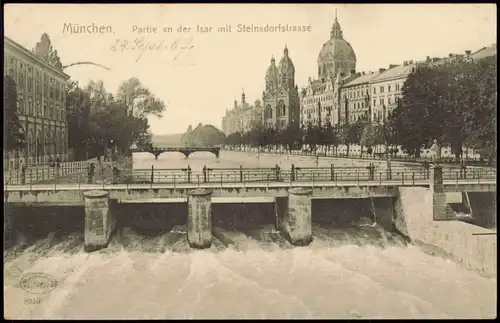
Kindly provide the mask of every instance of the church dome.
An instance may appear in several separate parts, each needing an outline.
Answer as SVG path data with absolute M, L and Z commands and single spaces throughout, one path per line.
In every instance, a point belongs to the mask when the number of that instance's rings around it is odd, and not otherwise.
M 332 27 L 330 38 L 322 47 L 318 56 L 318 63 L 335 60 L 336 61 L 347 61 L 356 62 L 356 56 L 352 47 L 349 42 L 343 39 L 343 33 L 339 23 L 336 16 L 335 21 Z
M 294 65 L 292 61 L 288 55 L 288 50 L 286 46 L 286 44 L 284 50 L 284 55 L 280 61 L 279 66 L 279 71 L 281 72 L 285 72 L 289 75 L 291 75 L 295 73 Z

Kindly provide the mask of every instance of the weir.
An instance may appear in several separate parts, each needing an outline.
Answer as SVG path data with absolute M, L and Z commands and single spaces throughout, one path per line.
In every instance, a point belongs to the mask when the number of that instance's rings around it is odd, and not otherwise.
M 331 185 L 327 183 L 315 183 L 313 187 L 301 182 L 295 186 L 290 183 L 275 183 L 274 187 L 257 183 L 253 186 L 248 184 L 214 187 L 149 189 L 121 189 L 111 186 L 107 190 L 67 191 L 38 193 L 21 191 L 10 191 L 4 198 L 9 206 L 39 207 L 71 204 L 72 199 L 77 206 L 85 206 L 85 250 L 90 251 L 105 248 L 108 244 L 126 207 L 159 207 L 163 205 L 176 206 L 176 220 L 164 220 L 170 223 L 164 227 L 168 229 L 181 222 L 187 224 L 187 239 L 191 248 L 207 248 L 212 245 L 213 223 L 224 219 L 223 205 L 248 204 L 269 205 L 272 217 L 255 218 L 251 220 L 244 214 L 234 215 L 233 224 L 266 220 L 294 246 L 307 246 L 312 240 L 312 223 L 316 221 L 341 225 L 354 221 L 364 224 L 374 223 L 389 233 L 395 229 L 417 244 L 434 246 L 451 257 L 489 275 L 496 269 L 485 255 L 491 253 L 493 240 L 496 230 L 486 229 L 496 227 L 495 210 L 496 200 L 493 192 L 484 191 L 485 183 L 476 184 L 480 189 L 474 190 L 471 183 L 466 183 L 468 190 L 464 190 L 456 184 L 454 192 L 452 186 L 443 184 L 442 167 L 432 167 L 429 186 L 363 185 Z M 452 209 L 456 209 L 458 204 L 472 209 L 472 216 L 480 227 L 459 221 Z M 4 229 L 9 240 L 15 239 L 16 216 L 8 208 L 5 214 Z M 158 217 L 141 220 L 145 226 L 162 227 L 156 224 L 164 221 Z M 456 245 L 443 243 L 440 239 L 448 241 L 452 236 Z M 135 211 L 133 217 L 140 218 L 145 215 Z M 473 250 L 481 255 L 482 259 L 472 255 Z M 318 214 L 319 209 L 328 210 L 325 214 Z M 464 253 L 459 246 L 469 251 Z

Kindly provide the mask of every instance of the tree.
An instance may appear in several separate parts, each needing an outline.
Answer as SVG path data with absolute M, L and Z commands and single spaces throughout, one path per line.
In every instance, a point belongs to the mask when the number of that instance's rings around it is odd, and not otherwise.
M 304 138 L 304 143 L 308 145 L 309 149 L 309 151 L 314 151 L 316 150 L 316 146 L 320 143 L 321 132 L 321 128 L 317 126 L 314 126 L 310 123 L 306 126 Z
M 323 129 L 323 136 L 324 144 L 327 145 L 329 151 L 331 147 L 332 146 L 336 147 L 338 144 L 338 138 L 335 130 L 332 125 L 330 121 L 328 120 L 325 125 Z
M 90 135 L 90 98 L 89 94 L 79 87 L 77 82 L 72 82 L 67 85 L 66 92 L 66 113 L 68 125 L 68 146 L 73 149 L 76 160 L 87 159 L 89 139 Z
M 4 124 L 7 128 L 5 134 L 6 135 L 5 142 L 5 147 L 7 151 L 17 150 L 26 147 L 26 136 L 21 124 L 19 117 L 17 90 L 17 86 L 14 80 L 9 76 L 4 76 L 4 119 L 5 117 Z
M 236 145 L 240 145 L 242 140 L 241 134 L 238 132 L 234 133 L 232 133 L 226 137 L 225 143 L 228 145 L 234 146 Z
M 291 150 L 295 147 L 300 146 L 302 143 L 302 132 L 298 124 L 294 123 L 291 123 L 286 126 L 278 135 L 280 143 L 284 145 L 286 149 Z
M 358 119 L 358 120 L 348 126 L 348 131 L 347 140 L 348 140 L 350 144 L 361 144 L 361 139 L 362 133 L 367 122 L 363 119 Z M 363 151 L 362 148 L 362 144 L 361 147 L 361 156 Z
M 438 106 L 444 80 L 436 68 L 421 67 L 414 73 L 410 74 L 403 86 L 402 91 L 403 96 L 387 121 L 388 126 L 392 129 L 399 142 L 406 151 L 412 155 L 419 156 L 422 145 L 428 143 L 434 139 L 441 138 L 442 133 L 443 115 L 442 110 Z
M 90 100 L 91 107 L 90 108 L 92 112 L 101 110 L 114 101 L 112 94 L 107 92 L 104 86 L 103 81 L 96 81 L 90 80 L 87 86 L 85 87 L 84 91 L 88 93 Z
M 385 143 L 386 141 L 383 126 L 377 123 L 373 123 L 375 124 L 369 124 L 365 126 L 362 133 L 360 143 L 362 146 L 371 147 L 378 145 L 386 144 Z
M 118 100 L 127 106 L 129 114 L 142 118 L 151 115 L 161 118 L 163 113 L 166 109 L 164 102 L 152 95 L 148 88 L 144 87 L 140 81 L 136 78 L 131 78 L 121 84 L 118 90 L 117 97 Z
M 348 124 L 344 124 L 337 126 L 336 130 L 339 140 L 340 143 L 346 146 L 346 155 L 349 156 L 350 144 L 349 133 L 350 125 Z
M 215 146 L 224 144 L 226 141 L 226 136 L 218 129 L 212 125 L 207 125 L 203 126 L 201 123 L 193 130 L 189 131 L 191 127 L 187 129 L 189 130 L 182 136 L 186 146 L 192 146 L 190 147 L 201 146 Z
M 466 128 L 466 117 L 470 112 L 474 110 L 474 103 L 478 101 L 478 90 L 475 85 L 479 81 L 476 77 L 476 64 L 471 61 L 458 58 L 440 67 L 440 73 L 446 81 L 443 85 L 445 89 L 440 96 L 440 101 L 439 105 L 442 110 L 443 117 L 442 140 L 450 145 L 453 153 L 458 161 L 464 143 L 469 135 Z
M 467 111 L 465 115 L 465 128 L 468 135 L 467 143 L 471 147 L 479 150 L 480 154 L 488 158 L 492 165 L 496 160 L 496 132 L 497 110 L 497 105 L 496 56 L 492 56 L 479 61 L 476 65 L 475 85 L 477 96 L 472 109 Z

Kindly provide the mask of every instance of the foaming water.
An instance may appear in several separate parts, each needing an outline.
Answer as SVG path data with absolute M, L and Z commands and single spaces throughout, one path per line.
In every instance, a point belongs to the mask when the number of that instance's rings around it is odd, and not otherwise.
M 413 246 L 407 246 L 404 240 L 375 226 L 367 225 L 342 229 L 319 225 L 313 225 L 314 239 L 309 247 L 293 247 L 277 233 L 271 225 L 240 231 L 215 227 L 213 247 L 205 250 L 189 249 L 185 225 L 177 225 L 167 233 L 145 236 L 129 228 L 120 229 L 108 248 L 91 254 L 83 252 L 83 236 L 77 233 L 68 234 L 64 239 L 50 235 L 29 246 L 18 245 L 7 251 L 4 257 L 4 271 L 5 317 L 10 318 L 452 318 L 496 317 L 496 280 L 488 279 L 466 270 L 450 261 L 428 255 Z M 58 280 L 58 287 L 48 294 L 33 295 L 19 288 L 19 280 L 23 273 L 46 273 Z M 41 303 L 34 305 L 24 305 L 25 297 L 37 297 Z

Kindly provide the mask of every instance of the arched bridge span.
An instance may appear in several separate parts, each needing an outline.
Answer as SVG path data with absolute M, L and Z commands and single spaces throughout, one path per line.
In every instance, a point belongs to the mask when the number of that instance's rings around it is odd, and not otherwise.
M 179 152 L 185 155 L 186 159 L 191 154 L 195 152 L 209 152 L 213 154 L 219 159 L 220 147 L 153 147 L 151 148 L 139 148 L 131 149 L 131 153 L 138 152 L 148 152 L 154 155 L 157 160 L 159 155 L 165 152 Z

